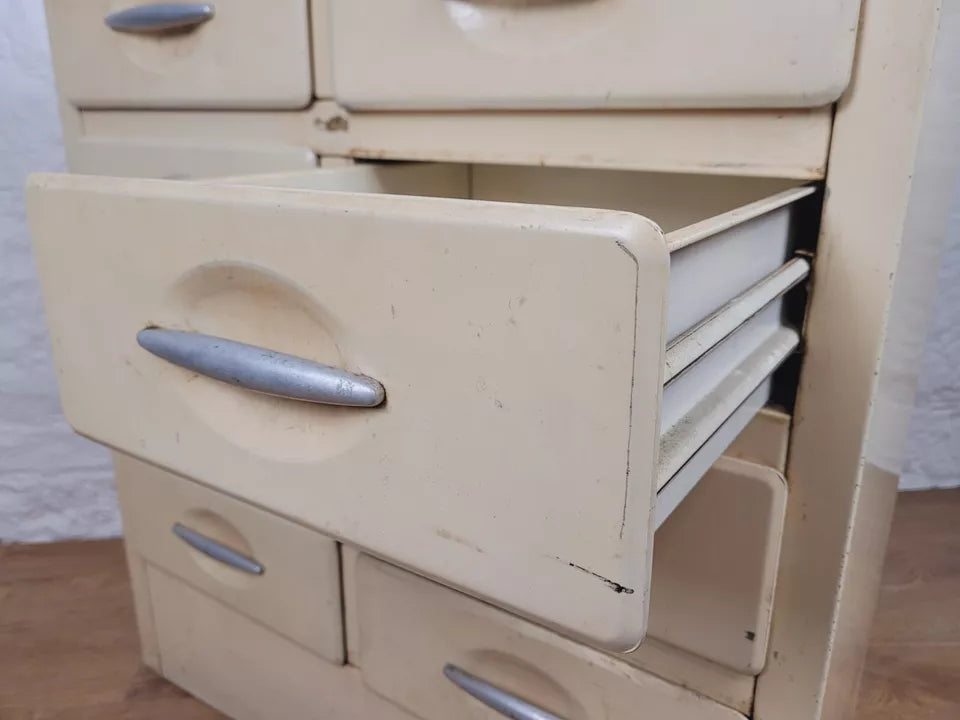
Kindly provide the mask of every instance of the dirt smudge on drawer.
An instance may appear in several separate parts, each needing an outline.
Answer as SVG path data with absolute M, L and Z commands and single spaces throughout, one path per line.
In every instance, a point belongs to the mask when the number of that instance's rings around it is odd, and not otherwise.
M 483 554 L 485 551 L 477 545 L 464 538 L 453 533 L 443 528 L 437 528 L 435 532 L 437 536 L 464 546 L 479 553 Z

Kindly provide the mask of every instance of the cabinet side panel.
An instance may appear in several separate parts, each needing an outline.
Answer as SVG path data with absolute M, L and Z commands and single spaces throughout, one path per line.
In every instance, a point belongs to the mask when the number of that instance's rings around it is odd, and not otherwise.
M 864 469 L 865 446 L 874 413 L 878 372 L 915 163 L 917 142 L 940 5 L 938 0 L 902 4 L 893 0 L 867 0 L 862 14 L 858 54 L 851 89 L 837 107 L 822 226 L 814 275 L 816 279 L 807 324 L 807 343 L 787 471 L 790 493 L 768 666 L 759 680 L 755 711 L 756 718 L 784 720 L 843 717 L 852 709 L 871 613 L 862 600 L 876 594 L 896 485 L 886 474 Z

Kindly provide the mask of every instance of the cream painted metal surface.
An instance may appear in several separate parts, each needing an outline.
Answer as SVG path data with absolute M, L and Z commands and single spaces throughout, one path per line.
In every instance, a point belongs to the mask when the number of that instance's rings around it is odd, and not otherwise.
M 721 458 L 658 530 L 655 538 L 649 628 L 649 635 L 743 673 L 758 674 L 764 667 L 787 497 L 786 484 L 781 474 L 772 469 L 739 460 Z
M 654 518 L 655 526 L 659 527 L 675 510 L 708 470 L 766 403 L 771 393 L 772 381 L 768 377 L 734 409 L 700 447 L 696 448 L 678 470 L 665 483 L 658 493 Z M 709 422 L 706 418 L 722 416 L 722 412 L 718 412 L 716 406 L 723 398 L 721 386 L 693 410 L 688 421 L 693 427 L 691 432 L 697 432 L 700 426 Z M 670 453 L 670 437 L 665 435 L 661 439 L 661 453 Z M 786 347 L 792 347 L 788 338 L 781 337 L 777 340 L 787 340 Z M 726 382 L 736 382 L 736 375 L 727 378 Z M 760 374 L 755 368 L 752 373 L 756 376 Z M 668 476 L 662 473 L 661 481 Z M 682 438 L 687 433 L 681 433 Z
M 384 166 L 362 165 L 338 172 L 308 172 L 227 178 L 223 182 L 260 186 L 455 197 L 511 202 L 621 210 L 648 216 L 664 231 L 670 260 L 666 335 L 670 344 L 716 313 L 712 326 L 699 329 L 687 344 L 699 346 L 701 354 L 809 273 L 807 260 L 797 260 L 788 269 L 783 266 L 789 255 L 794 204 L 814 193 L 814 188 L 783 179 L 721 177 L 557 168 L 533 168 L 493 165 L 427 164 L 410 163 Z M 670 378 L 686 365 L 676 355 Z M 680 351 L 689 365 L 697 353 Z
M 798 332 L 782 325 L 780 302 L 775 301 L 740 327 L 679 376 L 665 386 L 661 406 L 660 452 L 659 456 L 655 523 L 658 528 L 684 499 L 714 462 L 768 400 L 772 387 L 770 376 L 799 344 Z
M 48 178 L 33 196 L 48 288 L 63 299 L 76 295 L 64 282 L 83 277 L 82 304 L 53 302 L 55 344 L 64 349 L 62 388 L 72 422 L 84 433 L 503 603 L 623 650 L 643 638 L 657 424 L 667 253 L 656 226 L 636 216 L 609 212 L 350 194 L 81 178 Z M 150 323 L 223 335 L 359 370 L 383 381 L 388 399 L 382 410 L 304 407 L 197 378 L 138 349 L 135 334 Z M 136 425 L 122 420 L 136 407 L 151 409 Z M 84 226 L 83 243 L 64 243 L 77 224 Z M 111 323 L 77 322 L 110 309 Z M 627 477 L 627 455 L 637 457 L 633 476 Z
M 274 0 L 267 5 L 255 0 L 230 0 L 209 3 L 215 8 L 211 17 L 200 24 L 169 31 L 146 33 L 114 30 L 104 20 L 114 12 L 149 5 L 141 0 L 46 0 L 47 20 L 56 75 L 61 94 L 77 107 L 206 108 L 303 108 L 312 98 L 310 46 L 307 0 Z
M 666 334 L 669 342 L 724 306 L 727 302 L 780 268 L 787 258 L 793 204 L 815 192 L 812 187 L 797 187 L 793 181 L 756 178 L 739 179 L 635 172 L 471 165 L 471 195 L 477 199 L 619 209 L 649 216 L 665 231 L 671 266 Z
M 652 639 L 626 658 L 757 717 L 781 720 L 844 717 L 853 701 L 893 501 L 897 479 L 862 460 L 877 434 L 876 372 L 886 326 L 892 276 L 897 270 L 907 206 L 921 206 L 930 196 L 914 190 L 923 169 L 918 163 L 914 139 L 933 111 L 924 99 L 942 3 L 938 0 L 909 3 L 873 0 L 865 4 L 853 83 L 838 106 L 836 130 L 831 143 L 833 109 L 756 111 L 713 110 L 540 112 L 536 111 L 350 113 L 334 103 L 320 102 L 302 111 L 76 110 L 61 98 L 71 167 L 78 138 L 102 140 L 152 138 L 212 144 L 281 143 L 309 147 L 320 153 L 367 158 L 492 162 L 811 178 L 824 178 L 830 149 L 828 192 L 814 294 L 805 341 L 807 354 L 790 454 L 793 485 L 770 662 L 757 680 L 757 705 L 752 706 L 752 678 L 686 655 Z M 785 463 L 789 419 L 784 415 L 770 421 L 765 409 L 741 432 L 730 453 Z M 338 675 L 336 683 L 311 677 L 316 688 L 327 688 L 325 704 L 335 704 L 362 686 L 357 673 Z M 146 587 L 146 565 L 138 560 L 134 587 Z M 240 646 L 261 645 L 259 637 L 242 636 Z M 248 682 L 233 692 L 250 688 L 256 700 L 257 684 Z M 147 642 L 143 646 L 149 661 L 158 656 Z M 316 667 L 338 672 L 329 662 L 317 660 Z M 231 683 L 232 665 L 217 676 Z
M 706 349 L 704 354 L 664 385 L 661 407 L 661 435 L 668 437 L 678 433 L 688 432 L 684 425 L 697 405 L 702 402 L 730 375 L 739 371 L 738 377 L 751 375 L 757 379 L 752 386 L 748 381 L 745 385 L 748 393 L 776 367 L 797 344 L 797 334 L 791 330 L 780 340 L 782 328 L 782 299 L 776 298 L 751 318 L 734 329 L 730 334 Z M 661 460 L 666 476 L 661 479 L 665 483 L 686 459 L 685 453 L 673 458 L 674 450 L 668 450 Z M 769 358 L 768 362 L 756 362 L 746 367 L 753 355 L 760 350 L 763 358 Z M 742 397 L 731 401 L 738 405 L 743 401 Z M 702 441 L 694 444 L 694 448 L 702 445 Z M 755 363 L 758 369 L 751 369 Z M 723 393 L 726 398 L 730 393 Z M 722 413 L 723 418 L 729 413 Z
M 332 30 L 329 23 L 328 0 L 309 0 L 310 5 L 311 41 L 313 68 L 313 79 L 314 93 L 317 98 L 333 98 L 332 53 L 330 46 Z
M 778 298 L 804 279 L 809 274 L 809 262 L 802 258 L 794 258 L 754 285 L 697 325 L 671 340 L 666 349 L 664 382 L 668 383 L 697 361 L 716 344 L 721 342 Z M 782 302 L 776 302 L 778 320 L 782 309 Z
M 323 167 L 320 171 L 284 172 L 261 174 L 246 174 L 204 181 L 210 183 L 258 187 L 396 195 L 411 195 L 465 199 L 471 197 L 472 169 L 468 165 L 449 163 L 425 163 L 355 164 L 350 162 L 339 167 Z
M 341 573 L 343 590 L 345 641 L 347 661 L 350 665 L 361 666 L 359 646 L 359 632 L 357 612 L 356 585 L 355 581 L 357 560 L 361 553 L 361 549 L 345 544 L 340 544 L 341 562 Z
M 128 548 L 147 562 L 165 570 L 330 661 L 340 663 L 344 658 L 339 562 L 336 544 L 331 538 L 119 453 L 114 458 Z M 172 531 L 175 526 L 186 528 L 262 566 L 262 574 L 249 574 L 195 550 Z
M 159 651 L 147 577 L 147 562 L 125 541 L 124 546 L 134 603 L 134 609 L 140 644 L 140 658 L 144 665 L 153 669 L 157 672 L 161 672 Z
M 444 678 L 443 669 L 449 662 L 521 699 L 567 720 L 635 717 L 638 711 L 650 717 L 677 720 L 743 720 L 736 712 L 602 654 L 436 584 L 364 555 L 357 560 L 357 574 L 362 670 L 365 683 L 376 692 L 425 720 L 445 720 L 449 718 L 482 718 L 492 720 L 499 717 Z
M 653 499 L 662 470 L 658 468 L 658 418 L 664 346 L 664 307 L 668 293 L 668 249 L 711 236 L 722 244 L 738 221 L 755 243 L 784 243 L 782 236 L 749 233 L 809 190 L 800 188 L 667 234 L 641 216 L 615 211 L 222 185 L 47 176 L 35 183 L 29 197 L 66 413 L 77 430 L 116 448 L 194 478 L 611 649 L 627 650 L 643 639 Z M 148 325 L 201 332 L 304 357 L 379 379 L 388 397 L 382 408 L 307 407 L 196 376 L 138 348 L 136 334 Z M 462 166 L 390 169 L 344 168 L 315 172 L 311 184 L 379 187 L 387 178 L 408 177 L 410 192 L 465 174 Z M 735 371 L 730 393 L 696 421 L 702 443 L 724 420 L 716 408 L 736 409 L 765 376 Z M 670 457 L 698 452 L 702 473 L 726 446 L 673 442 Z M 683 483 L 670 483 L 675 504 L 698 480 L 690 472 Z M 123 419 L 141 412 L 136 425 Z
M 671 0 L 444 0 L 329 0 L 331 11 L 334 83 L 337 100 L 348 107 L 370 109 L 637 108 L 800 107 L 824 105 L 838 98 L 849 81 L 860 4 L 858 0 L 731 0 L 721 3 L 694 3 Z
M 745 715 L 749 714 L 752 706 L 756 677 L 740 673 L 662 642 L 649 636 L 634 652 L 614 655 L 619 659 L 632 666 L 642 669 L 675 685 L 689 689 L 703 697 L 712 699 Z
M 935 46 L 946 42 L 946 87 L 956 90 L 958 32 L 946 32 L 946 8 L 957 18 L 956 1 L 925 0 L 909 3 L 880 0 L 865 2 L 852 90 L 838 104 L 811 303 L 806 324 L 806 351 L 791 442 L 787 476 L 791 485 L 771 641 L 771 660 L 757 684 L 756 717 L 765 720 L 801 720 L 848 717 L 853 713 L 897 487 L 896 477 L 870 464 L 868 452 L 887 410 L 877 393 L 898 265 L 916 260 L 909 216 L 932 218 L 940 211 L 939 198 L 917 189 L 944 170 L 952 182 L 960 169 L 951 144 L 934 143 L 935 167 L 923 164 L 917 149 L 922 127 L 931 119 L 953 132 L 960 103 L 942 96 L 932 104 L 931 67 L 937 68 Z
M 724 453 L 725 456 L 769 467 L 781 473 L 785 473 L 791 421 L 791 415 L 772 407 L 768 407 L 760 411 L 737 437 Z
M 659 641 L 648 635 L 639 648 L 630 653 L 614 655 L 620 660 L 687 689 L 744 713 L 748 713 L 752 703 L 754 680 L 752 676 L 737 672 Z M 356 569 L 359 558 L 363 556 L 361 551 L 351 546 L 341 544 L 341 564 L 342 572 L 347 655 L 347 663 L 360 668 L 364 665 L 360 650 L 359 605 L 357 594 Z
M 560 167 L 600 168 L 749 177 L 819 179 L 825 175 L 832 120 L 831 107 L 792 110 L 636 111 L 591 111 L 547 113 L 534 111 L 351 113 L 331 101 L 319 101 L 302 111 L 204 111 L 84 110 L 81 114 L 85 138 L 152 138 L 215 143 L 230 141 L 305 145 L 321 155 L 386 160 L 498 163 Z
M 289 172 L 317 167 L 317 158 L 313 151 L 305 147 L 258 143 L 222 143 L 212 144 L 150 139 L 108 139 L 84 137 L 74 140 L 70 145 L 70 170 L 75 173 L 127 177 L 141 177 L 171 179 L 189 179 L 257 173 Z
M 282 636 L 157 567 L 149 564 L 146 571 L 149 590 L 149 603 L 155 624 L 161 674 L 200 699 L 237 720 L 269 720 L 275 718 L 298 720 L 321 718 L 325 720 L 412 720 L 412 716 L 380 698 L 365 687 L 356 668 L 334 665 L 318 657 L 302 646 Z

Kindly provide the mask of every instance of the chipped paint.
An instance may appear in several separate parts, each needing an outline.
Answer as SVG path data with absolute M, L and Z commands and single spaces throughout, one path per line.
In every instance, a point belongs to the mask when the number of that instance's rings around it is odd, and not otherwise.
M 597 578 L 617 593 L 633 594 L 635 590 L 607 578 L 589 569 L 571 562 L 567 562 L 568 566 L 572 567 L 580 571 Z

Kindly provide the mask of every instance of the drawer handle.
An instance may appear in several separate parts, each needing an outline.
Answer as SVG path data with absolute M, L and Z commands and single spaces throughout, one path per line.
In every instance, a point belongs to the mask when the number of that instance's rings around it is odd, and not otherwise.
M 541 709 L 498 688 L 452 664 L 446 664 L 443 669 L 444 675 L 461 689 L 490 708 L 513 720 L 562 720 L 558 716 Z
M 226 339 L 199 333 L 153 328 L 148 328 L 138 332 L 137 341 L 147 351 L 174 364 L 212 378 L 257 392 L 301 401 L 331 405 L 361 407 L 374 407 L 384 402 L 385 394 L 383 386 L 375 379 L 298 357 Z
M 214 17 L 215 10 L 213 5 L 205 3 L 154 3 L 132 7 L 112 13 L 105 18 L 105 23 L 112 29 L 119 32 L 142 33 L 158 33 L 191 29 L 208 21 Z
M 172 528 L 174 534 L 196 550 L 211 558 L 244 572 L 255 575 L 261 575 L 265 572 L 263 565 L 248 557 L 230 548 L 179 523 L 175 523 Z

